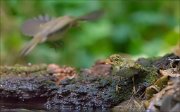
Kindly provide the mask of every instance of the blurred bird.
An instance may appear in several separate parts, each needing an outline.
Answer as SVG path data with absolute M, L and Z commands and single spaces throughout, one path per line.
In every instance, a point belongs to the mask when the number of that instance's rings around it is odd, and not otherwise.
M 83 16 L 79 17 L 66 16 L 62 16 L 57 18 L 52 18 L 46 15 L 44 16 L 40 16 L 36 18 L 30 19 L 24 22 L 24 23 L 21 28 L 22 33 L 27 36 L 32 36 L 33 38 L 30 42 L 25 45 L 25 46 L 22 50 L 21 49 L 20 56 L 24 56 L 28 54 L 35 48 L 38 43 L 42 43 L 48 41 L 56 41 L 63 38 L 63 34 L 69 30 L 67 29 L 73 28 L 71 27 L 77 26 L 78 22 L 81 21 L 91 21 L 96 20 L 102 16 L 103 12 L 104 11 L 99 10 L 98 11 L 94 11 Z

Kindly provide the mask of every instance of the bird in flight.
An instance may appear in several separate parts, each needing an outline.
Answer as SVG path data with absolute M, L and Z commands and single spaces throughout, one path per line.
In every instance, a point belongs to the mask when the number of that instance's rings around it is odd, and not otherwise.
M 78 22 L 81 21 L 91 21 L 96 20 L 102 16 L 103 12 L 102 10 L 98 10 L 89 13 L 83 16 L 78 17 L 68 16 L 63 16 L 55 18 L 52 18 L 46 15 L 44 16 L 39 16 L 35 18 L 29 19 L 24 22 L 21 28 L 21 31 L 24 35 L 33 37 L 31 41 L 24 46 L 20 53 L 20 56 L 24 56 L 28 54 L 35 48 L 37 44 L 42 43 L 48 41 L 56 41 L 63 38 L 64 37 L 63 35 L 71 28 L 77 26 Z

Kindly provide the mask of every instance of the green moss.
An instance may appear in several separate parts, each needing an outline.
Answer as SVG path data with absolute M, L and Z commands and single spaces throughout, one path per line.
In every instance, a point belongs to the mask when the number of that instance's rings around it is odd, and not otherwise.
M 147 67 L 149 68 L 146 68 L 146 77 L 145 75 L 144 81 L 148 83 L 149 84 L 151 84 L 155 82 L 159 77 L 156 69 L 151 67 Z
M 11 74 L 19 76 L 23 76 L 28 74 L 29 76 L 30 74 L 33 75 L 31 74 L 38 75 L 47 73 L 47 65 L 45 64 L 40 64 L 38 65 L 27 66 L 21 65 L 7 66 L 0 66 L 0 75 L 11 75 Z
M 168 76 L 162 76 L 161 78 L 157 80 L 154 84 L 155 85 L 161 89 L 166 85 L 167 85 L 169 78 Z

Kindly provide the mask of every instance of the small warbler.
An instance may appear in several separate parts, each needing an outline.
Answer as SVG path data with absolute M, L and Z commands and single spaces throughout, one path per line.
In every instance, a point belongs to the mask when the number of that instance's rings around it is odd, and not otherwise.
M 92 21 L 97 19 L 102 16 L 103 12 L 104 11 L 99 10 L 98 11 L 94 11 L 83 16 L 79 17 L 66 16 L 62 16 L 57 18 L 52 18 L 46 15 L 45 16 L 41 16 L 31 19 L 28 20 L 24 22 L 21 28 L 22 33 L 27 36 L 32 36 L 33 38 L 30 42 L 26 44 L 24 48 L 21 50 L 20 55 L 20 56 L 24 56 L 28 54 L 35 48 L 38 43 L 42 43 L 48 41 L 55 41 L 63 38 L 63 34 L 69 30 L 67 29 L 69 29 L 77 25 L 79 21 Z

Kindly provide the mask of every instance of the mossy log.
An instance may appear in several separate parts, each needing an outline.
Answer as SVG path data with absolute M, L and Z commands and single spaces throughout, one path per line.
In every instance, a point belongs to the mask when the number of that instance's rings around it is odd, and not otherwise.
M 131 67 L 124 70 L 128 71 L 128 70 L 132 71 L 130 77 L 122 77 L 123 72 L 114 71 L 113 66 L 109 64 L 99 63 L 88 69 L 84 69 L 78 72 L 76 70 L 76 76 L 72 78 L 64 78 L 60 80 L 58 75 L 49 70 L 49 65 L 44 64 L 27 66 L 22 65 L 8 66 L 0 66 L 0 107 L 3 109 L 15 107 L 13 108 L 38 109 L 56 111 L 65 109 L 74 110 L 88 110 L 90 111 L 100 109 L 104 109 L 105 110 L 117 105 L 123 101 L 129 99 L 133 95 L 141 96 L 144 92 L 146 87 L 152 84 L 159 77 L 157 72 L 159 68 L 168 67 L 170 63 L 166 60 L 169 58 L 175 58 L 175 56 L 171 54 L 161 58 L 147 59 L 140 59 L 135 62 L 142 66 L 136 69 Z M 132 92 L 134 87 L 137 89 L 136 93 Z M 166 66 L 163 65 L 167 62 Z M 68 73 L 73 73 L 71 72 L 65 72 Z

